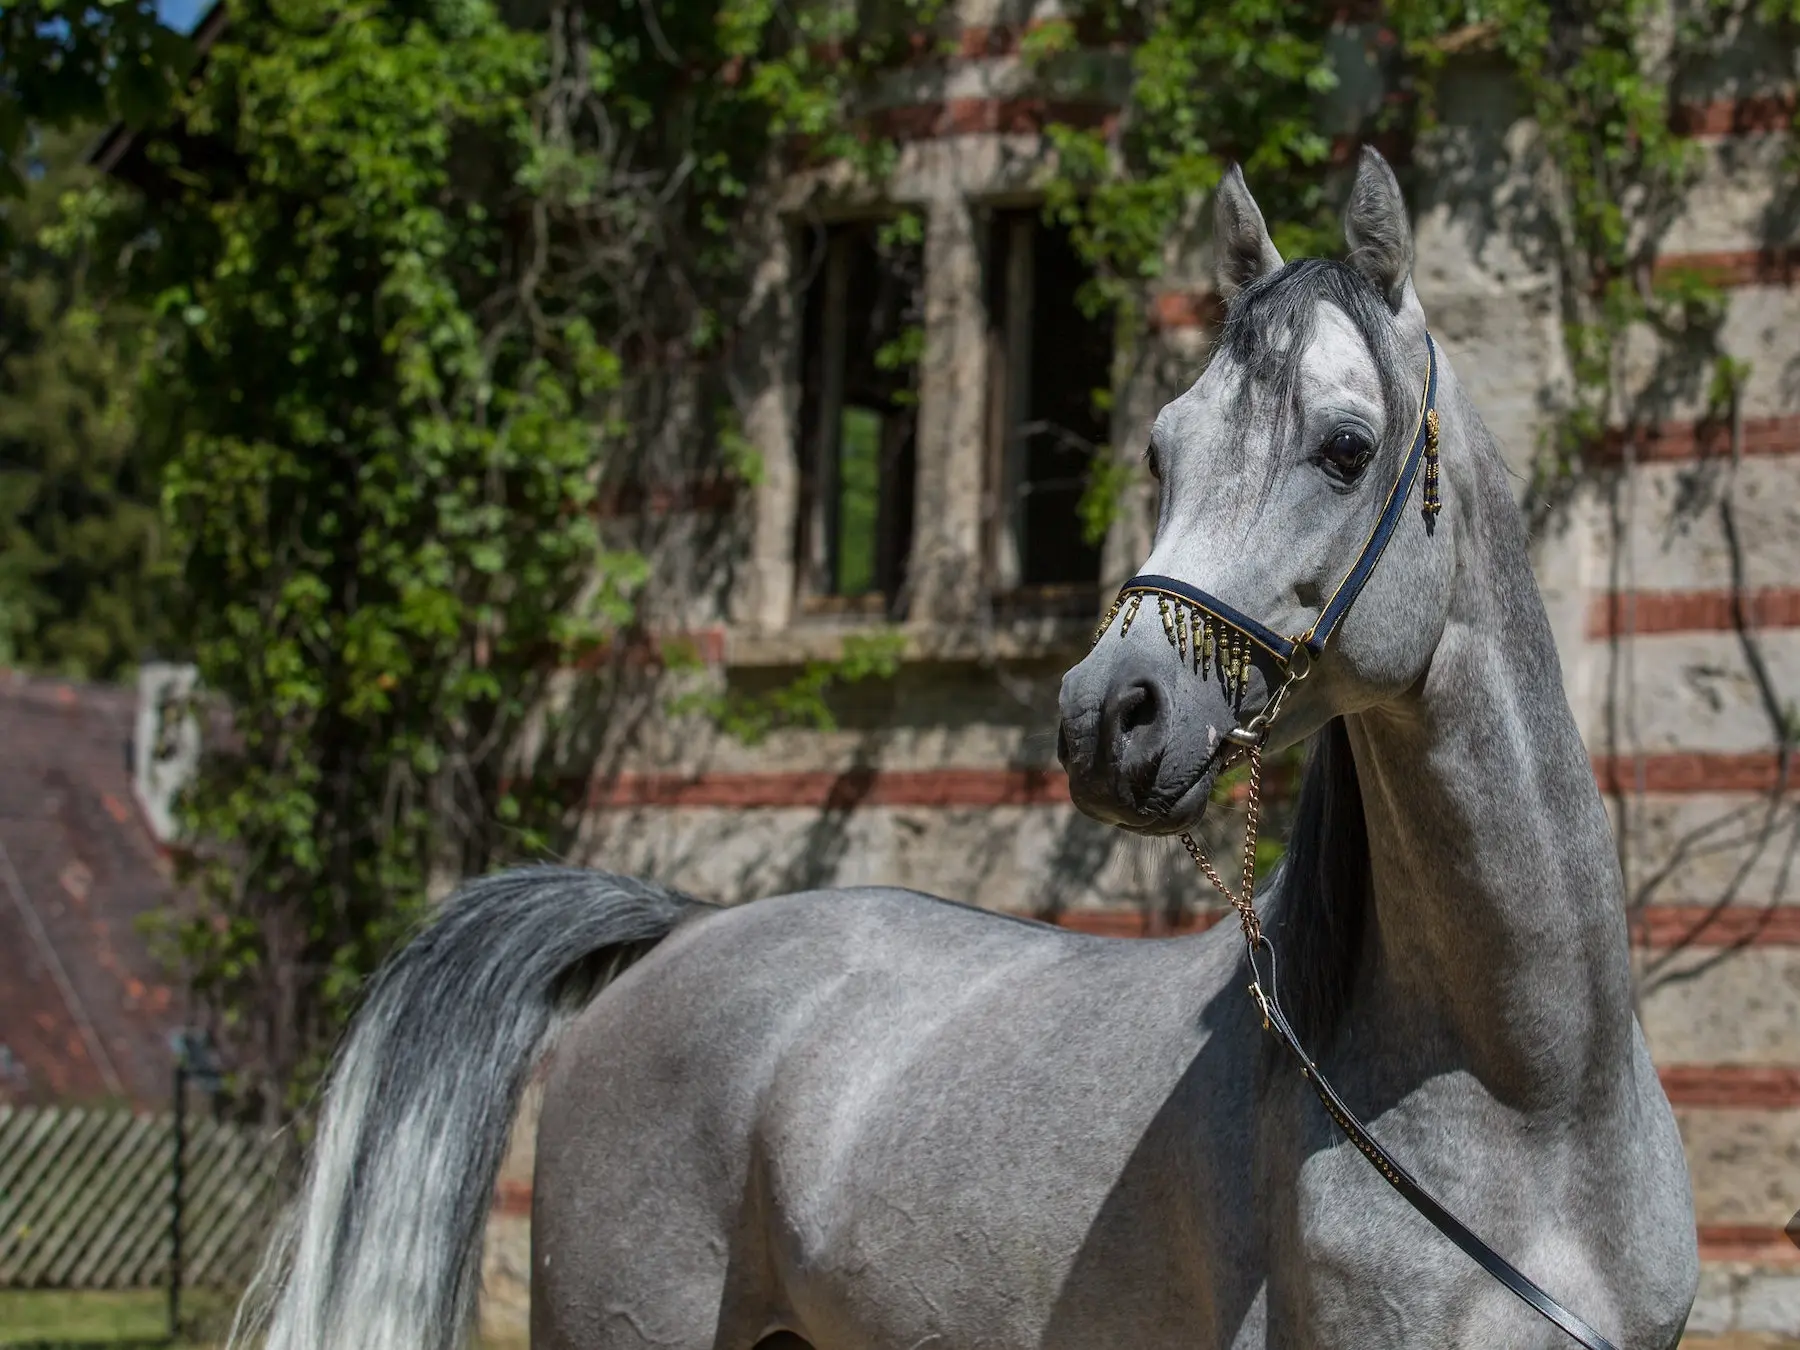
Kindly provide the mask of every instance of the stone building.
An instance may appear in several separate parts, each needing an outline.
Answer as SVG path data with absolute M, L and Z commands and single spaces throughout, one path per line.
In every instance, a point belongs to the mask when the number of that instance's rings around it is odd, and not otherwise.
M 1103 600 L 1145 555 L 1149 528 L 1139 501 L 1096 547 L 1081 543 L 1075 504 L 1093 446 L 1141 447 L 1155 409 L 1194 377 L 1216 312 L 1205 248 L 1174 258 L 1129 354 L 1072 303 L 1082 264 L 1036 209 L 1049 120 L 1100 122 L 1115 108 L 1129 56 L 1098 49 L 1034 76 L 1019 47 L 1038 11 L 1006 0 L 965 0 L 952 56 L 928 56 L 883 78 L 874 96 L 902 154 L 879 202 L 848 196 L 829 169 L 793 177 L 770 204 L 758 334 L 742 373 L 761 478 L 737 494 L 671 478 L 633 523 L 660 562 L 647 622 L 661 640 L 685 640 L 730 688 L 763 689 L 875 626 L 896 625 L 906 645 L 898 676 L 845 691 L 835 731 L 780 731 L 749 745 L 694 721 L 650 720 L 602 766 L 592 785 L 582 858 L 731 900 L 824 882 L 904 884 L 1105 934 L 1153 934 L 1212 922 L 1217 910 L 1178 850 L 1123 839 L 1074 812 L 1054 758 L 1055 695 L 1062 671 L 1082 654 Z M 1721 346 L 1751 368 L 1733 409 L 1721 415 L 1702 380 L 1648 330 L 1634 333 L 1625 362 L 1638 418 L 1589 449 L 1583 470 L 1535 521 L 1534 548 L 1572 702 L 1614 813 L 1635 924 L 1642 1016 L 1689 1146 L 1706 1277 L 1690 1331 L 1800 1336 L 1800 1251 L 1780 1231 L 1800 1203 L 1800 889 L 1791 765 L 1800 647 L 1800 198 L 1792 165 L 1793 53 L 1748 29 L 1675 111 L 1700 145 L 1704 167 L 1662 239 L 1659 267 L 1698 270 L 1729 293 Z M 1547 233 L 1554 175 L 1503 64 L 1476 45 L 1451 60 L 1436 132 L 1395 152 L 1415 212 L 1417 288 L 1438 340 L 1503 445 L 1525 496 L 1552 413 L 1569 388 L 1561 288 Z M 1354 9 L 1335 28 L 1343 75 L 1337 109 L 1347 129 L 1383 97 L 1381 20 Z M 509 1169 L 490 1243 L 500 1301 L 521 1265 L 528 1147 Z M 914 401 L 893 399 L 896 377 L 875 355 L 914 323 L 924 330 Z M 904 206 L 922 214 L 924 240 L 913 249 L 876 249 L 878 224 Z M 1103 416 L 1085 396 L 1111 361 L 1126 362 L 1123 398 Z

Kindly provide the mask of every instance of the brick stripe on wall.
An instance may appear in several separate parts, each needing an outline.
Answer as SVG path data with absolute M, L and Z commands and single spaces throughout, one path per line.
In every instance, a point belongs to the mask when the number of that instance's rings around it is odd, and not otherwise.
M 1787 1066 L 1671 1064 L 1660 1066 L 1658 1071 L 1665 1091 L 1674 1107 L 1688 1107 L 1778 1110 L 1800 1108 L 1800 1068 Z
M 1694 273 L 1713 286 L 1728 289 L 1756 286 L 1791 286 L 1800 280 L 1800 247 L 1787 247 L 1663 254 L 1656 260 L 1655 271 L 1660 277 L 1679 272 Z M 1215 325 L 1223 318 L 1224 302 L 1207 288 L 1190 291 L 1166 291 L 1151 297 L 1148 320 L 1154 331 L 1174 331 Z M 1359 143 L 1352 138 L 1338 138 L 1333 147 L 1333 162 L 1347 162 Z M 1789 445 L 1773 453 L 1788 453 L 1800 447 Z M 1616 457 L 1619 448 L 1611 447 L 1608 452 Z M 1400 147 L 1393 147 L 1395 154 L 1404 154 Z M 1384 144 L 1380 146 L 1386 154 L 1391 147 Z M 1639 458 L 1648 457 L 1640 446 Z
M 1713 286 L 1732 288 L 1760 285 L 1791 286 L 1800 278 L 1800 247 L 1765 247 L 1755 249 L 1665 254 L 1656 259 L 1654 273 L 1664 276 L 1678 272 L 1694 273 Z
M 1800 1250 L 1781 1229 L 1771 1226 L 1747 1225 L 1701 1224 L 1698 1228 L 1700 1256 L 1703 1261 L 1747 1263 L 1762 1266 L 1800 1264 Z
M 727 647 L 726 630 L 718 625 L 679 632 L 675 631 L 637 635 L 627 639 L 621 652 L 614 642 L 599 643 L 579 654 L 570 664 L 577 670 L 592 670 L 607 666 L 618 654 L 629 666 L 659 665 L 676 656 L 694 659 L 705 665 L 718 665 L 724 663 Z
M 846 771 L 728 772 L 694 774 L 624 773 L 593 783 L 587 800 L 590 810 L 647 807 L 786 808 L 833 810 L 881 806 L 938 808 L 1061 805 L 1068 803 L 1067 778 L 1059 769 L 972 769 L 910 770 L 855 769 Z
M 1667 422 L 1630 431 L 1635 440 L 1635 460 L 1640 463 L 1685 461 L 1710 458 L 1729 458 L 1732 449 L 1730 424 L 1721 420 L 1684 422 Z M 1743 419 L 1743 454 L 1758 456 L 1800 454 L 1800 414 Z M 1592 451 L 1601 461 L 1617 463 L 1623 460 L 1627 431 L 1609 431 Z
M 1642 636 L 1736 631 L 1736 597 L 1727 589 L 1707 590 L 1613 592 L 1597 594 L 1590 599 L 1585 632 L 1589 639 L 1599 641 L 1630 634 Z M 646 658 L 676 644 L 695 653 L 704 664 L 719 664 L 726 660 L 728 638 L 723 627 L 711 626 L 680 632 L 656 633 L 635 641 L 628 656 Z M 1744 594 L 1745 620 L 1755 630 L 1800 628 L 1800 587 L 1766 587 Z M 611 646 L 599 648 L 579 664 L 586 666 L 602 664 L 611 657 Z M 1173 302 L 1186 302 L 1189 296 L 1172 295 Z M 1173 303 L 1170 312 L 1182 313 L 1181 303 Z
M 1223 318 L 1225 309 L 1223 300 L 1212 290 L 1164 291 L 1152 296 L 1148 309 L 1148 320 L 1152 330 L 1160 332 L 1179 331 L 1216 326 Z
M 1652 904 L 1635 912 L 1633 940 L 1654 950 L 1687 947 L 1722 949 L 1749 946 L 1800 946 L 1800 905 L 1750 905 Z
M 878 133 L 903 142 L 976 134 L 1041 135 L 1051 123 L 1064 123 L 1084 129 L 1110 129 L 1119 114 L 1115 105 L 1050 99 L 1038 97 L 951 99 L 879 110 L 871 118 Z
M 967 768 L 888 770 L 868 768 L 834 771 L 656 773 L 628 772 L 593 780 L 586 797 L 591 810 L 641 807 L 847 809 L 860 806 L 922 807 L 927 808 L 1067 805 L 1068 793 L 1066 774 L 1055 768 Z M 1602 792 L 1633 792 L 1640 786 L 1650 794 L 1767 794 L 1778 786 L 1800 787 L 1800 763 L 1784 776 L 1779 756 L 1772 752 L 1666 752 L 1643 755 L 1595 755 L 1591 761 Z
M 1592 756 L 1594 770 L 1602 792 L 1612 794 L 1632 793 L 1639 790 L 1658 795 L 1723 794 L 1769 794 L 1779 787 L 1790 792 L 1800 785 L 1800 763 L 1784 768 L 1777 752 L 1672 752 L 1649 753 L 1640 757 L 1627 754 Z
M 602 491 L 592 508 L 595 515 L 606 520 L 644 514 L 659 516 L 685 512 L 716 512 L 728 509 L 739 499 L 740 485 L 734 480 L 708 477 L 670 484 L 623 484 L 610 486 Z
M 1714 138 L 1788 131 L 1793 127 L 1796 109 L 1795 93 L 1785 92 L 1680 104 L 1671 111 L 1671 124 L 1676 131 L 1693 137 Z
M 494 1199 L 493 1212 L 501 1215 L 517 1217 L 530 1216 L 533 1184 L 525 1181 L 502 1181 L 497 1186 Z
M 1593 596 L 1589 604 L 1586 632 L 1588 639 L 1604 640 L 1630 633 L 1639 636 L 1683 633 L 1730 632 L 1737 628 L 1737 599 L 1729 589 L 1706 590 L 1611 592 Z M 1771 587 L 1748 592 L 1743 597 L 1744 620 L 1754 629 L 1800 628 L 1800 587 Z

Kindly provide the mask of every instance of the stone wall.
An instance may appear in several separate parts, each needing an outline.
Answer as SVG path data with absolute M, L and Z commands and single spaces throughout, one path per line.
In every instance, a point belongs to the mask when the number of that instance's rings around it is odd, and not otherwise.
M 1663 265 L 1700 267 L 1729 287 L 1724 346 L 1753 367 L 1734 424 L 1706 424 L 1705 384 L 1646 332 L 1633 335 L 1627 365 L 1658 417 L 1611 442 L 1538 522 L 1533 546 L 1570 696 L 1613 811 L 1634 915 L 1642 1018 L 1689 1143 L 1706 1278 L 1691 1330 L 1800 1336 L 1800 1253 L 1779 1231 L 1800 1205 L 1800 821 L 1785 758 L 1800 687 L 1800 291 L 1792 285 L 1800 249 L 1788 134 L 1793 54 L 1769 51 L 1750 33 L 1680 114 L 1701 133 L 1706 167 L 1665 237 Z M 1054 705 L 1059 672 L 1082 653 L 1092 620 L 996 617 L 983 583 L 986 382 L 983 219 L 990 207 L 1027 201 L 1046 161 L 1036 127 L 1049 113 L 1016 56 L 1023 6 L 965 5 L 962 56 L 908 68 L 882 91 L 906 136 L 887 200 L 917 207 L 925 217 L 925 317 L 907 664 L 894 682 L 853 692 L 833 733 L 781 733 L 747 747 L 694 722 L 648 716 L 607 761 L 580 844 L 583 859 L 732 900 L 821 883 L 892 882 L 1104 932 L 1160 932 L 1211 922 L 1217 912 L 1175 853 L 1117 837 L 1073 812 L 1054 764 Z M 1440 343 L 1509 455 L 1523 493 L 1552 411 L 1568 389 L 1551 233 L 1554 173 L 1502 70 L 1477 54 L 1446 77 L 1442 124 L 1402 168 L 1416 215 L 1418 291 Z M 800 478 L 792 219 L 802 211 L 849 214 L 871 209 L 825 173 L 794 178 L 770 208 L 760 336 L 745 371 L 754 399 L 746 426 L 766 461 L 762 483 L 723 520 L 667 519 L 661 537 L 671 559 L 693 554 L 683 540 L 724 527 L 742 546 L 717 602 L 667 605 L 668 628 L 705 631 L 715 681 L 766 682 L 807 656 L 830 654 L 860 620 L 804 612 L 792 555 Z M 1141 369 L 1115 415 L 1114 443 L 1140 445 L 1157 406 L 1192 376 L 1205 350 L 1204 255 L 1176 257 Z M 513 1166 L 491 1268 L 521 1272 L 528 1165 Z M 1144 554 L 1144 514 L 1128 512 L 1107 544 L 1105 581 L 1120 581 Z M 1118 87 L 1118 56 L 1101 54 L 1069 73 L 1062 106 Z M 1377 24 L 1345 24 L 1340 44 L 1351 60 L 1379 37 Z

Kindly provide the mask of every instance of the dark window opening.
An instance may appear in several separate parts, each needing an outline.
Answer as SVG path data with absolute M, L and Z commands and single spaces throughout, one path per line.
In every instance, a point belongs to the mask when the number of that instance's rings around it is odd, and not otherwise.
M 859 222 L 806 231 L 801 240 L 800 258 L 807 280 L 804 310 L 801 423 L 803 488 L 798 547 L 802 585 L 812 606 L 897 614 L 902 608 L 914 513 L 918 367 L 923 333 L 922 250 L 917 243 L 886 239 L 878 222 Z
M 1054 607 L 1082 614 L 1092 609 L 1100 573 L 1100 549 L 1084 541 L 1079 509 L 1095 454 L 1109 437 L 1108 419 L 1093 396 L 1110 383 L 1112 348 L 1111 322 L 1085 316 L 1076 298 L 1091 274 L 1062 229 L 1046 225 L 1035 209 L 994 212 L 987 272 L 990 412 L 989 417 L 990 563 L 997 593 L 1033 593 Z

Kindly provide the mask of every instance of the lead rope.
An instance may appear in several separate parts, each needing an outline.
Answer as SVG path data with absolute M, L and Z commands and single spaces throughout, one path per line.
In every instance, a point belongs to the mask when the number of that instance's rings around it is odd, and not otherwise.
M 1237 894 L 1227 887 L 1202 848 L 1187 831 L 1178 837 L 1199 869 L 1211 884 L 1232 906 L 1237 913 L 1246 943 L 1250 950 L 1254 969 L 1254 952 L 1263 940 L 1260 921 L 1253 907 L 1256 865 L 1256 847 L 1260 823 L 1261 749 L 1259 743 L 1247 747 L 1249 771 L 1245 833 L 1243 848 L 1241 889 Z
M 1235 893 L 1225 885 L 1209 858 L 1189 831 L 1178 836 L 1199 870 L 1236 911 L 1245 940 L 1251 976 L 1249 992 L 1262 1017 L 1263 1024 L 1292 1055 L 1329 1115 L 1390 1186 L 1494 1279 L 1586 1350 L 1617 1350 L 1610 1341 L 1521 1272 L 1456 1217 L 1378 1143 L 1332 1087 L 1298 1040 L 1274 992 L 1274 949 L 1265 936 L 1253 905 L 1261 799 L 1261 739 L 1280 701 L 1275 699 L 1259 721 L 1258 739 L 1246 743 L 1249 774 L 1241 888 Z M 1257 957 L 1259 948 L 1269 956 L 1270 984 L 1266 991 Z

